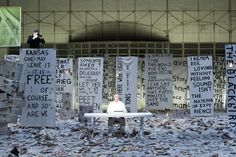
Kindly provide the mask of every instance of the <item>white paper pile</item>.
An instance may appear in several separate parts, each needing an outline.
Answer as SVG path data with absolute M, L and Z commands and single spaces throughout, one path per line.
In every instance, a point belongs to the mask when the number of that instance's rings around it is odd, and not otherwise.
M 101 119 L 96 122 L 96 126 L 92 127 L 92 125 L 86 126 L 74 119 L 72 120 L 61 120 L 57 122 L 56 128 L 23 128 L 15 124 L 10 124 L 8 128 L 12 131 L 10 135 L 0 135 L 0 156 L 7 156 L 14 146 L 15 146 L 19 149 L 21 157 L 41 156 L 55 156 L 59 157 L 72 156 L 141 156 L 149 157 L 158 156 L 176 156 L 187 157 L 192 156 L 211 157 L 215 156 L 226 157 L 232 157 L 236 156 L 236 133 L 228 127 L 226 113 L 219 113 L 213 117 L 195 118 L 186 117 L 180 118 L 175 117 L 174 114 L 161 114 L 159 113 L 150 118 L 145 119 L 144 134 L 141 138 L 138 133 L 134 134 L 132 133 L 139 130 L 139 119 L 126 119 L 126 136 L 113 136 L 107 135 L 107 119 Z
M 0 63 L 0 123 L 5 125 L 1 125 L 0 133 L 6 133 L 7 127 L 7 123 L 12 122 L 17 122 L 18 117 L 21 113 L 21 108 L 24 102 L 23 98 L 23 94 L 18 91 L 20 77 L 22 70 L 22 65 L 18 63 L 12 62 L 5 60 L 1 60 Z

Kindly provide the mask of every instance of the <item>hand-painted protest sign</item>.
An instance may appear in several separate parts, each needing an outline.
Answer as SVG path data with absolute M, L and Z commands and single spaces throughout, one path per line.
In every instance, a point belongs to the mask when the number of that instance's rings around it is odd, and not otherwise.
M 136 57 L 117 57 L 116 60 L 116 76 L 117 74 L 116 81 L 116 89 L 117 93 L 120 97 L 121 101 L 123 101 L 126 106 L 127 111 L 130 112 L 137 112 L 137 70 L 138 58 Z
M 175 108 L 184 108 L 186 109 L 188 107 L 187 102 L 187 58 L 183 57 L 176 57 L 178 58 L 173 58 L 173 104 Z
M 103 85 L 102 87 L 103 79 L 103 58 L 87 57 L 82 57 L 78 59 L 78 107 L 81 106 L 93 106 L 93 111 L 96 112 L 101 112 L 102 96 L 102 91 Z
M 24 65 L 23 70 L 23 74 L 21 79 L 25 84 L 25 105 L 22 109 L 22 119 L 21 123 L 23 126 L 36 127 L 44 127 L 42 126 L 55 127 L 55 97 L 56 77 L 55 79 L 56 73 L 56 49 L 21 49 L 20 58 L 21 63 Z
M 211 116 L 214 114 L 213 95 L 213 74 L 212 57 L 210 56 L 191 56 L 193 57 L 188 57 L 188 76 L 189 84 L 190 104 L 190 110 L 191 116 Z
M 216 57 L 213 61 L 213 66 L 214 84 L 214 105 L 216 109 L 223 109 L 225 108 L 226 98 L 226 72 L 225 61 L 224 57 Z
M 73 67 L 73 59 L 71 58 L 59 58 L 57 59 L 56 78 L 56 113 L 59 113 L 61 109 L 70 110 L 72 110 L 73 106 Z M 64 99 L 63 101 L 63 94 L 65 94 L 68 96 L 64 97 L 66 99 L 70 98 L 70 100 L 65 101 Z M 64 102 L 68 102 L 66 104 L 62 103 Z M 62 106 L 66 105 L 65 106 L 65 107 Z
M 227 83 L 227 91 L 226 89 L 227 97 L 226 102 L 227 106 L 228 122 L 229 126 L 233 128 L 236 128 L 236 87 L 235 89 L 236 83 L 236 45 L 226 45 L 225 48 L 226 67 Z
M 171 109 L 173 106 L 173 95 L 172 91 L 173 87 L 172 85 L 173 75 L 172 70 L 173 58 L 171 54 L 160 54 L 158 55 L 146 55 L 145 58 L 145 89 L 146 103 L 146 107 L 150 109 Z

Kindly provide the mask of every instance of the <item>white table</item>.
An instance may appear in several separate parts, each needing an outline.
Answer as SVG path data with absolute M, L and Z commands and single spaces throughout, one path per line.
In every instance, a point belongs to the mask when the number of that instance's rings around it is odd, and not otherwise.
M 93 118 L 93 124 L 95 127 L 95 118 L 106 118 L 115 117 L 119 118 L 117 117 L 132 118 L 140 118 L 140 136 L 144 135 L 143 134 L 143 130 L 144 120 L 145 117 L 149 117 L 153 115 L 152 113 L 148 112 L 139 112 L 135 113 L 114 113 L 110 114 L 106 113 L 86 113 L 85 112 L 84 117 L 91 118 Z

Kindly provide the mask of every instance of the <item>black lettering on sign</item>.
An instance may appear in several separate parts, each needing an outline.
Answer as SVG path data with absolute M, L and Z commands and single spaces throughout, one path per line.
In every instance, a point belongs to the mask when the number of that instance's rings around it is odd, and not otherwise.
M 92 103 L 94 104 L 90 104 L 92 105 L 94 110 L 100 110 L 100 104 L 98 103 Z
M 51 105 L 47 103 L 43 103 L 42 105 L 42 109 L 48 109 L 50 106 Z
M 94 103 L 95 97 L 96 96 L 79 96 L 79 103 L 86 104 L 90 104 Z
M 129 93 L 127 94 L 125 94 L 125 104 L 127 105 L 131 105 L 131 94 Z
M 35 109 L 39 108 L 39 104 L 37 103 L 29 103 L 31 104 L 27 104 L 27 109 Z
M 40 62 L 28 62 L 27 64 L 27 68 L 41 68 L 42 67 L 42 63 Z
M 32 101 L 48 101 L 49 99 L 48 100 L 48 95 L 27 95 L 27 99 L 29 102 Z
M 187 66 L 187 61 L 180 61 L 176 60 L 172 63 L 176 66 Z
M 197 114 L 210 114 L 212 112 L 211 108 L 201 109 L 203 108 L 197 108 L 199 109 L 194 109 L 194 113 Z
M 51 84 L 52 79 L 52 75 L 27 75 L 27 79 L 26 77 L 27 81 L 26 79 L 27 84 L 30 84 L 30 82 L 33 82 L 33 84 L 36 84 L 34 85 L 39 84 Z
M 41 110 L 41 115 L 45 117 L 49 116 L 48 115 L 48 111 L 46 110 L 42 111 Z
M 26 55 L 39 56 L 47 56 L 49 53 L 47 49 L 43 50 L 44 49 L 33 49 L 29 50 L 30 49 L 26 50 Z
M 71 84 L 71 78 L 66 78 L 68 79 L 57 79 L 56 82 L 58 84 Z
M 39 117 L 39 111 L 30 111 L 27 113 L 27 117 Z

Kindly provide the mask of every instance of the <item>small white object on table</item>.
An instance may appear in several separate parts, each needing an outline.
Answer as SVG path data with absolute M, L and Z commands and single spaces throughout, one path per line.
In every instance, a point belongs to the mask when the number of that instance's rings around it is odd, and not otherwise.
M 119 118 L 117 117 L 132 118 L 140 118 L 140 133 L 141 137 L 143 133 L 144 117 L 148 117 L 153 115 L 152 113 L 148 112 L 144 112 L 128 113 L 123 113 L 119 112 L 117 113 L 86 113 L 85 112 L 84 117 L 91 118 L 93 118 L 93 125 L 95 125 L 95 118 L 106 118 L 115 117 Z

